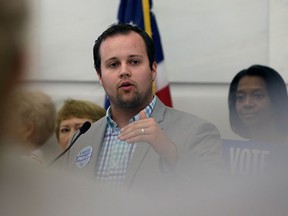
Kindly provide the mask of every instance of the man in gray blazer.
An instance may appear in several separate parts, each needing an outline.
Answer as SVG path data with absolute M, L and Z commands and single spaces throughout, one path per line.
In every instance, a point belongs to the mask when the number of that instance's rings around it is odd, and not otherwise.
M 85 173 L 102 182 L 109 182 L 115 184 L 126 184 L 127 186 L 147 184 L 153 180 L 161 182 L 174 176 L 189 180 L 204 173 L 212 173 L 222 166 L 222 146 L 220 136 L 216 127 L 210 123 L 196 116 L 167 107 L 153 93 L 153 85 L 157 72 L 157 65 L 155 61 L 154 47 L 152 39 L 142 30 L 137 27 L 126 24 L 114 24 L 100 35 L 95 43 L 93 51 L 95 68 L 100 82 L 109 98 L 111 104 L 105 117 L 92 124 L 91 128 L 83 135 L 77 141 L 68 153 L 67 165 L 74 170 Z

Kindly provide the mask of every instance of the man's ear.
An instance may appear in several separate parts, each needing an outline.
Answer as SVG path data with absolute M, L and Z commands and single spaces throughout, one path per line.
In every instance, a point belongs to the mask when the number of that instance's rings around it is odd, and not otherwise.
M 152 74 L 152 76 L 153 82 L 156 78 L 157 72 L 157 64 L 155 60 L 152 65 L 152 72 L 151 70 Z
M 98 79 L 101 86 L 102 86 L 102 79 L 101 74 L 97 71 L 96 70 L 98 78 Z

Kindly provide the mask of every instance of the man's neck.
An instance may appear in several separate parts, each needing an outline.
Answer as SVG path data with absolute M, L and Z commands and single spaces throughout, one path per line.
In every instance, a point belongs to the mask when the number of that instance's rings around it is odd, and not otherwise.
M 119 128 L 121 128 L 129 124 L 129 120 L 134 116 L 140 112 L 142 110 L 136 109 L 131 110 L 129 109 L 123 109 L 115 108 L 111 107 L 111 116 L 114 122 L 116 122 Z
M 131 108 L 130 109 L 125 107 L 115 107 L 112 103 L 110 109 L 111 115 L 111 117 L 120 129 L 121 128 L 129 124 L 130 119 L 136 115 L 142 110 L 146 108 L 151 102 L 153 98 L 147 104 L 143 104 L 142 106 Z

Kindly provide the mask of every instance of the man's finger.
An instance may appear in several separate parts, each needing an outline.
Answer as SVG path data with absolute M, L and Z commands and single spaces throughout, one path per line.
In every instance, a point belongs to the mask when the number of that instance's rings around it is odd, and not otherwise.
M 143 109 L 140 113 L 140 119 L 147 119 L 147 118 L 146 114 L 144 110 Z

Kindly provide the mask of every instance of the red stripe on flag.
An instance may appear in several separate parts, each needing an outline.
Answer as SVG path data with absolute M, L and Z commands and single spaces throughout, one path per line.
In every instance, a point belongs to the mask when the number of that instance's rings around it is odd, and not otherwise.
M 163 88 L 157 91 L 156 94 L 161 101 L 167 106 L 172 107 L 172 101 L 170 91 L 169 85 L 168 85 Z

